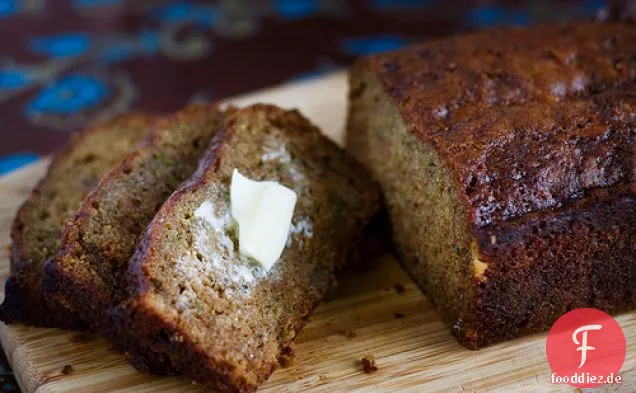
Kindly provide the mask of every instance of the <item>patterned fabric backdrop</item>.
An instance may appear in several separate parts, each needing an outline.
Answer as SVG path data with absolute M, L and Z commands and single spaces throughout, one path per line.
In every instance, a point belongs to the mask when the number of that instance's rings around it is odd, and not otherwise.
M 59 148 L 73 131 L 131 109 L 159 112 L 173 111 L 191 102 L 212 100 L 287 81 L 306 79 L 347 66 L 356 56 L 397 48 L 418 40 L 497 25 L 524 25 L 556 20 L 607 17 L 606 1 L 599 0 L 567 1 L 533 0 L 483 1 L 434 0 L 379 0 L 357 1 L 329 0 L 231 0 L 209 1 L 95 0 L 0 0 L 0 174 L 13 170 Z M 0 368 L 0 391 L 10 392 L 18 389 L 7 368 Z
M 447 0 L 380 0 L 358 1 L 326 0 L 231 0 L 209 1 L 87 0 L 0 0 L 0 174 L 16 168 L 58 148 L 67 140 L 69 133 L 133 108 L 156 112 L 172 111 L 190 102 L 211 100 L 282 82 L 312 77 L 348 65 L 356 56 L 396 48 L 416 40 L 495 25 L 525 25 L 550 20 L 589 18 L 606 5 L 603 0 L 474 2 Z

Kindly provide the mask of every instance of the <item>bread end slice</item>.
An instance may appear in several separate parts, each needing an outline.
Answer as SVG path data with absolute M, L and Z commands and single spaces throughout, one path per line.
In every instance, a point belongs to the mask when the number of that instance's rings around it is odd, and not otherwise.
M 118 302 L 125 294 L 125 272 L 128 261 L 144 229 L 169 195 L 196 169 L 197 161 L 222 122 L 223 114 L 215 104 L 193 106 L 158 121 L 140 147 L 128 154 L 104 176 L 97 186 L 83 200 L 79 210 L 72 220 L 66 222 L 63 232 L 63 248 L 57 256 L 46 263 L 44 285 L 48 296 L 66 305 L 80 315 L 95 331 L 100 332 L 104 327 L 106 310 Z
M 61 231 L 64 221 L 72 217 L 81 201 L 107 171 L 128 152 L 132 150 L 143 139 L 154 120 L 153 116 L 133 113 L 121 116 L 86 131 L 72 138 L 67 147 L 54 158 L 45 176 L 38 184 L 19 210 L 13 223 L 11 233 L 12 240 L 11 265 L 12 276 L 8 279 L 5 289 L 5 300 L 0 309 L 0 319 L 7 323 L 25 323 L 39 326 L 69 328 L 79 328 L 85 326 L 77 315 L 58 302 L 45 299 L 42 286 L 43 265 L 46 260 L 54 256 L 61 246 Z

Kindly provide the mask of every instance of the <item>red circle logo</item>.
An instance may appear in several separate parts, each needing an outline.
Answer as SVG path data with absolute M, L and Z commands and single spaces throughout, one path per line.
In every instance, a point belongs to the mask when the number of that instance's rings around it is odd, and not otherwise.
M 551 382 L 557 384 L 567 384 L 580 388 L 591 388 L 606 384 L 622 384 L 622 378 L 618 374 L 624 362 L 626 354 L 626 342 L 624 334 L 619 324 L 608 314 L 599 310 L 591 308 L 581 308 L 569 312 L 558 319 L 552 327 L 548 335 L 546 345 L 546 355 L 552 370 L 550 378 Z

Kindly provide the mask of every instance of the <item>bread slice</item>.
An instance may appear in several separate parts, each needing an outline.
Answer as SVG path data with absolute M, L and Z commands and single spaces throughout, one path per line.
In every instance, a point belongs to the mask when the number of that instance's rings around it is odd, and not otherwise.
M 199 157 L 223 122 L 224 116 L 215 104 L 191 107 L 157 122 L 142 146 L 124 157 L 99 183 L 84 199 L 78 212 L 73 219 L 66 222 L 63 233 L 63 244 L 61 252 L 53 259 L 46 263 L 44 282 L 48 296 L 59 301 L 79 314 L 98 333 L 103 329 L 105 311 L 119 301 L 125 293 L 124 276 L 128 261 L 142 232 L 168 196 L 195 171 Z
M 135 354 L 142 354 L 177 366 L 177 370 L 218 391 L 253 391 L 264 382 L 277 366 L 279 356 L 290 353 L 292 341 L 334 282 L 334 272 L 346 262 L 365 226 L 379 210 L 380 190 L 361 166 L 325 137 L 296 111 L 285 111 L 271 106 L 257 105 L 240 110 L 231 116 L 224 132 L 218 135 L 195 175 L 168 199 L 149 226 L 131 261 L 129 275 L 131 297 L 112 310 L 113 320 L 110 340 L 128 349 L 137 368 L 144 370 L 148 368 Z M 251 179 L 276 181 L 294 190 L 298 196 L 288 242 L 281 257 L 268 272 L 256 262 L 239 254 L 236 234 L 230 215 L 229 194 L 232 172 L 236 168 Z M 215 217 L 208 221 L 195 216 L 195 211 L 203 206 L 210 210 Z
M 557 318 L 574 308 L 593 307 L 614 313 L 636 307 L 636 141 L 634 134 L 635 85 L 632 78 L 636 70 L 636 29 L 633 25 L 584 23 L 567 26 L 545 26 L 528 29 L 495 29 L 425 43 L 359 60 L 352 70 L 347 148 L 367 165 L 384 190 L 395 242 L 405 267 L 435 303 L 442 316 L 462 344 L 474 348 L 550 328 Z
M 11 276 L 6 282 L 4 303 L 0 307 L 0 319 L 6 323 L 25 323 L 39 326 L 69 328 L 78 328 L 84 325 L 76 314 L 54 301 L 45 301 L 42 286 L 43 266 L 45 261 L 55 255 L 61 244 L 61 229 L 64 221 L 72 217 L 81 201 L 107 171 L 138 144 L 146 134 L 154 117 L 141 114 L 130 114 L 118 117 L 113 120 L 86 131 L 73 137 L 66 148 L 54 158 L 45 177 L 41 180 L 19 210 L 13 224 L 11 234 L 13 242 L 11 257 Z

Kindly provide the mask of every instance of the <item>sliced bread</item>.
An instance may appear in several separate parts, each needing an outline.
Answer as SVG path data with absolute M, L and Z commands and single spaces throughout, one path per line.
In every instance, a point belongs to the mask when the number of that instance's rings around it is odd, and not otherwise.
M 236 112 L 228 118 L 227 126 L 207 152 L 196 174 L 168 199 L 149 226 L 131 261 L 128 280 L 132 297 L 110 311 L 113 318 L 108 336 L 116 345 L 127 349 L 136 367 L 143 370 L 150 369 L 143 358 L 170 364 L 215 391 L 253 391 L 267 379 L 277 366 L 279 357 L 290 354 L 292 341 L 334 283 L 334 272 L 347 261 L 364 229 L 380 208 L 380 190 L 363 168 L 323 135 L 296 111 L 285 111 L 272 106 L 256 105 Z M 298 196 L 287 244 L 281 256 L 268 272 L 253 260 L 239 254 L 237 237 L 230 214 L 230 183 L 234 168 L 252 179 L 275 181 L 294 190 Z
M 78 328 L 84 326 L 77 315 L 55 301 L 45 301 L 42 286 L 43 266 L 45 261 L 55 255 L 61 244 L 61 231 L 64 221 L 72 217 L 81 201 L 107 171 L 138 144 L 146 134 L 154 118 L 143 114 L 130 114 L 118 117 L 113 120 L 84 132 L 73 137 L 67 147 L 54 158 L 46 175 L 39 183 L 19 210 L 13 224 L 11 234 L 13 242 L 11 257 L 12 276 L 6 282 L 4 303 L 0 307 L 0 319 L 6 323 L 25 323 L 40 326 L 68 328 Z
M 63 247 L 58 255 L 46 263 L 44 283 L 47 295 L 75 311 L 97 332 L 101 331 L 104 313 L 107 308 L 117 303 L 125 292 L 123 275 L 140 235 L 167 197 L 186 179 L 194 172 L 200 155 L 210 143 L 211 138 L 222 124 L 224 116 L 216 105 L 202 105 L 188 108 L 174 115 L 158 121 L 140 148 L 124 157 L 99 183 L 84 199 L 78 212 L 73 219 L 66 222 L 63 234 Z

